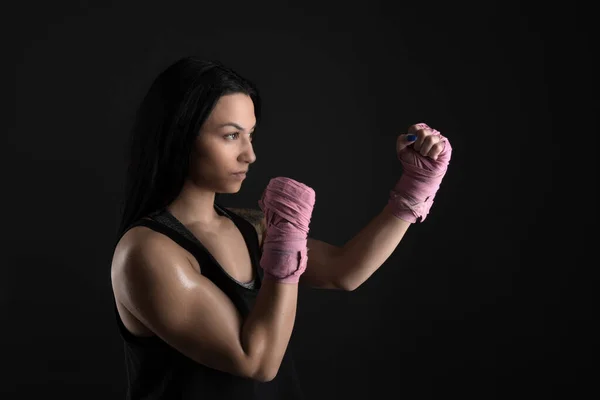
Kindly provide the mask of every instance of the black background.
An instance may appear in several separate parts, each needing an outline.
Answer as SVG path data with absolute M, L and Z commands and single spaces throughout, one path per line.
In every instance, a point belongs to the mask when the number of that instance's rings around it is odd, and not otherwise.
M 254 142 L 257 160 L 238 195 L 220 197 L 225 206 L 254 207 L 271 177 L 288 176 L 310 185 L 318 193 L 309 236 L 342 246 L 382 209 L 401 169 L 395 154 L 395 138 L 414 123 L 425 122 L 450 138 L 454 151 L 450 166 L 427 221 L 412 226 L 394 253 L 370 279 L 353 293 L 301 288 L 293 342 L 304 387 L 310 399 L 379 398 L 438 399 L 450 397 L 479 399 L 595 397 L 592 347 L 598 335 L 592 332 L 596 213 L 597 114 L 592 13 L 575 2 L 553 5 L 517 2 L 428 3 L 366 2 L 179 2 L 35 2 L 4 11 L 5 56 L 15 64 L 14 125 L 5 126 L 3 153 L 3 262 L 1 285 L 3 370 L 0 376 L 2 398 L 120 399 L 125 393 L 125 370 L 112 308 L 109 272 L 124 175 L 124 146 L 136 107 L 155 76 L 178 58 L 192 54 L 219 59 L 259 85 L 264 101 L 264 120 Z

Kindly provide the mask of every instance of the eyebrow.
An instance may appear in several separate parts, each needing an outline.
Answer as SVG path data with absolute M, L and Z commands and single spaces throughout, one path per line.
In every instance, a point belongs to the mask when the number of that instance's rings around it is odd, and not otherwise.
M 222 125 L 217 126 L 217 128 L 221 128 L 227 126 L 232 126 L 240 130 L 244 130 L 244 128 L 237 124 L 232 122 L 227 122 L 229 123 L 220 124 Z M 255 123 L 255 126 L 251 128 L 251 130 L 255 129 L 256 125 Z

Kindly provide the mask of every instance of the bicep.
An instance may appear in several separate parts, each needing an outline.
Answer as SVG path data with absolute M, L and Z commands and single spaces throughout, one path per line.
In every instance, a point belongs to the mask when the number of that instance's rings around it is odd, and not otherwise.
M 166 251 L 155 243 L 132 252 L 124 271 L 123 280 L 127 294 L 125 306 L 144 324 L 168 344 L 195 361 L 212 368 L 240 376 L 251 377 L 255 369 L 240 340 L 243 322 L 242 317 L 230 299 L 212 282 L 195 271 L 185 256 L 175 256 L 173 251 Z

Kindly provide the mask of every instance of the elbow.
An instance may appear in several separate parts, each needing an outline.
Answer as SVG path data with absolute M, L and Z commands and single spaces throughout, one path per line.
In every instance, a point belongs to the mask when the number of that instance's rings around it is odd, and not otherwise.
M 252 372 L 248 375 L 250 379 L 260 382 L 265 383 L 274 380 L 277 375 L 282 359 L 280 362 L 275 365 L 271 364 L 272 365 L 264 365 L 267 364 L 263 362 L 258 364 L 254 364 L 254 367 L 252 368 Z
M 355 285 L 351 286 L 346 286 L 341 289 L 348 292 L 352 292 L 357 289 L 360 285 Z
M 351 292 L 357 289 L 360 285 L 360 283 L 346 281 L 344 280 L 340 280 L 336 285 L 337 289 L 344 291 L 348 291 Z
M 276 376 L 276 374 L 269 374 L 265 375 L 256 375 L 253 379 L 262 383 L 266 383 L 272 381 Z
M 278 369 L 274 369 L 276 370 L 258 370 L 254 375 L 253 373 L 252 379 L 264 383 L 274 380 L 277 375 L 278 371 Z
M 341 255 L 337 258 L 336 263 L 337 265 L 332 269 L 337 272 L 334 277 L 330 280 L 335 289 L 351 292 L 357 289 L 362 283 L 352 277 L 353 274 L 349 272 L 348 268 L 341 268 L 340 265 L 344 265 L 345 266 L 350 265 L 346 262 L 342 261 Z

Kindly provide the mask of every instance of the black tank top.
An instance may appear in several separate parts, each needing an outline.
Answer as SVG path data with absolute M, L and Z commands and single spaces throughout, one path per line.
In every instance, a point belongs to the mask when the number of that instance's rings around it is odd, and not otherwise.
M 245 399 L 283 399 L 290 400 L 303 398 L 289 344 L 279 370 L 274 380 L 267 382 L 261 382 L 237 376 L 210 368 L 187 357 L 156 336 L 148 337 L 135 336 L 125 327 L 114 304 L 119 333 L 123 339 L 128 388 L 127 400 L 182 399 Z M 260 255 L 258 236 L 254 227 L 248 221 L 215 203 L 216 212 L 231 219 L 239 229 L 247 245 L 254 270 L 255 279 L 248 283 L 239 282 L 228 274 L 194 235 L 165 208 L 157 211 L 149 215 L 150 219 L 141 219 L 130 226 L 126 231 L 136 226 L 145 226 L 167 236 L 191 253 L 200 264 L 202 275 L 209 279 L 230 298 L 245 319 L 253 306 L 262 282 L 263 272 L 259 265 Z

